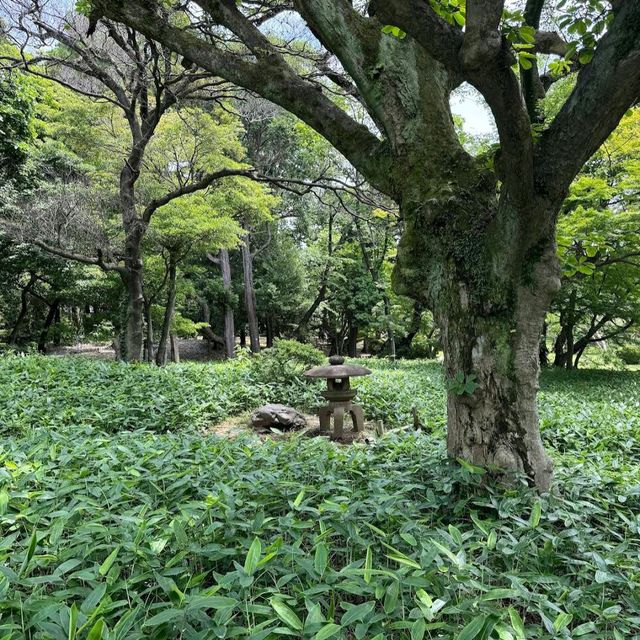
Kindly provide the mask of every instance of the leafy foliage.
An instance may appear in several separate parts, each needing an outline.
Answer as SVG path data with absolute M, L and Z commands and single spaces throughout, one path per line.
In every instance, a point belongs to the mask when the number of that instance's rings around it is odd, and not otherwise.
M 488 485 L 481 469 L 445 461 L 440 434 L 391 432 L 371 446 L 339 447 L 325 441 L 298 439 L 262 443 L 250 437 L 229 441 L 192 432 L 155 434 L 141 429 L 105 435 L 104 428 L 150 427 L 162 419 L 186 427 L 202 423 L 198 412 L 238 409 L 251 395 L 222 398 L 222 388 L 239 394 L 238 384 L 251 385 L 249 361 L 212 366 L 133 367 L 84 360 L 4 357 L 1 361 L 3 428 L 21 409 L 26 432 L 5 439 L 0 452 L 0 556 L 0 633 L 16 638 L 277 638 L 491 638 L 631 638 L 640 621 L 637 585 L 639 548 L 638 447 L 640 381 L 636 373 L 577 373 L 546 375 L 540 404 L 545 434 L 557 462 L 557 492 L 545 497 Z M 443 384 L 436 364 L 412 362 L 401 366 L 372 362 L 375 373 L 359 387 L 368 412 L 384 396 L 401 404 L 414 399 L 418 377 L 433 381 L 421 394 L 442 412 Z M 144 382 L 147 405 L 142 407 L 132 381 Z M 188 400 L 180 407 L 167 402 L 168 394 Z M 19 401 L 8 405 L 7 386 Z M 188 410 L 197 395 L 202 403 Z

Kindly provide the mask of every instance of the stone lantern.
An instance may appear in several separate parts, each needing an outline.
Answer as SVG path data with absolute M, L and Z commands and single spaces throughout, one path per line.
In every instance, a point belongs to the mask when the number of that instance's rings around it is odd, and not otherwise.
M 319 413 L 321 432 L 326 432 L 330 429 L 331 418 L 333 417 L 334 426 L 332 438 L 340 440 L 343 436 L 344 416 L 349 413 L 352 419 L 354 432 L 364 432 L 364 414 L 361 406 L 352 402 L 356 395 L 356 391 L 350 387 L 350 378 L 369 375 L 373 372 L 362 366 L 344 364 L 344 358 L 339 356 L 331 356 L 328 365 L 317 367 L 305 372 L 304 376 L 310 378 L 323 378 L 327 380 L 327 390 L 323 392 L 323 396 L 328 400 L 328 405 L 320 408 Z

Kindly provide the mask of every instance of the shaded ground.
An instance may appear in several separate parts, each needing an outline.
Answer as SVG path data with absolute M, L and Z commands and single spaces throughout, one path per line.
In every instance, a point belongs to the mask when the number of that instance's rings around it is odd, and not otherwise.
M 80 356 L 106 360 L 115 360 L 115 352 L 111 344 L 81 343 L 70 346 L 52 347 L 48 350 L 48 355 L 61 356 Z M 196 338 L 192 339 L 182 339 L 178 340 L 180 359 L 186 361 L 204 362 L 214 360 L 219 360 L 223 359 L 223 352 L 212 348 L 205 340 Z
M 256 433 L 262 440 L 271 439 L 285 439 L 297 434 L 312 437 L 324 437 L 329 439 L 329 435 L 320 431 L 319 419 L 317 415 L 309 414 L 303 414 L 308 425 L 304 428 L 299 430 L 282 431 L 275 429 L 268 429 L 256 430 L 250 424 L 250 411 L 239 415 L 230 417 L 204 430 L 203 433 L 232 439 L 247 433 Z M 343 444 L 350 444 L 357 441 L 364 443 L 372 442 L 376 437 L 376 422 L 365 422 L 365 428 L 364 432 L 357 433 L 352 430 L 350 422 L 346 421 L 343 438 L 336 442 Z

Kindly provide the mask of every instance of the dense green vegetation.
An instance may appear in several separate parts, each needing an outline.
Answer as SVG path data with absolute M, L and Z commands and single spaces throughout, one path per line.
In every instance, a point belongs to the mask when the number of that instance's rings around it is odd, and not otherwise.
M 0 640 L 277 640 L 640 640 L 640 0 L 565 0 L 0 0 Z M 309 418 L 308 429 L 283 434 L 285 409 L 261 407 L 258 416 L 276 413 L 279 420 L 252 431 L 249 415 L 262 404 L 281 403 L 311 413 L 328 400 L 336 417 L 331 439 Z M 369 423 L 364 433 L 342 435 L 341 415 L 352 412 L 343 357 L 371 366 L 372 375 L 352 380 Z M 300 375 L 329 357 L 331 383 Z
M 271 384 L 263 376 L 270 365 L 247 360 L 208 365 L 173 365 L 164 369 L 87 360 L 33 356 L 0 358 L 0 422 L 4 437 L 0 452 L 0 629 L 6 638 L 330 638 L 585 638 L 633 638 L 640 624 L 639 577 L 640 373 L 592 371 L 544 374 L 540 402 L 544 438 L 557 466 L 554 494 L 540 498 L 528 490 L 493 486 L 479 468 L 446 460 L 442 434 L 444 426 L 444 386 L 437 362 L 393 363 L 370 361 L 374 374 L 358 387 L 368 415 L 383 418 L 389 428 L 412 425 L 412 408 L 417 407 L 424 430 L 394 429 L 371 445 L 339 446 L 322 440 L 298 438 L 260 442 L 250 435 L 233 440 L 204 435 L 198 429 L 269 398 L 312 404 L 315 392 L 293 375 Z

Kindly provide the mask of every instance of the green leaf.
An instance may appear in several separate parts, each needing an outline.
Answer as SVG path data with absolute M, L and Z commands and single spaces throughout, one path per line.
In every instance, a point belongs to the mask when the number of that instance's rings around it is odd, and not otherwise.
M 553 624 L 554 631 L 558 632 L 567 627 L 573 619 L 573 615 L 568 613 L 563 612 L 557 616 Z
M 352 606 L 342 615 L 341 622 L 342 626 L 347 626 L 355 621 L 362 621 L 372 612 L 375 606 L 375 602 L 366 602 L 361 604 Z
M 326 569 L 328 562 L 328 549 L 325 543 L 320 542 L 316 547 L 314 559 L 314 567 L 317 573 L 321 576 L 323 575 Z
M 530 528 L 536 528 L 539 524 L 541 519 L 542 507 L 540 500 L 537 500 L 534 504 L 530 515 L 529 524 Z
M 482 615 L 479 615 L 469 622 L 463 629 L 457 637 L 457 640 L 472 640 L 478 636 L 482 631 L 484 627 L 486 616 Z
M 20 577 L 24 575 L 33 556 L 37 545 L 37 531 L 34 527 L 27 550 L 25 557 L 23 560 L 19 573 Z
M 372 552 L 370 544 L 367 548 L 364 566 L 363 578 L 366 584 L 368 584 L 371 582 L 372 574 Z
M 509 607 L 509 614 L 511 625 L 516 635 L 517 640 L 526 640 L 526 634 L 524 624 L 522 619 L 516 609 Z
M 0 490 L 0 515 L 6 514 L 9 502 L 9 495 L 6 490 Z
M 103 618 L 99 618 L 96 622 L 91 629 L 88 634 L 86 640 L 100 640 L 102 637 L 103 631 L 105 627 L 105 623 Z
M 100 566 L 98 570 L 98 575 L 104 576 L 108 573 L 115 561 L 120 550 L 118 545 L 109 555 L 103 562 Z
M 70 609 L 69 617 L 68 640 L 74 640 L 76 636 L 77 631 L 78 617 L 78 610 L 75 603 L 73 603 Z
M 411 640 L 423 640 L 426 630 L 426 624 L 424 618 L 416 619 L 411 628 Z
M 328 623 L 318 631 L 314 637 L 314 640 L 325 640 L 334 636 L 340 631 L 342 627 L 334 623 Z
M 258 565 L 262 551 L 262 544 L 258 537 L 255 537 L 248 551 L 244 564 L 244 572 L 248 575 L 253 575 Z
M 280 619 L 293 629 L 300 632 L 303 628 L 303 623 L 296 613 L 281 600 L 275 597 L 270 600 L 271 606 Z
M 183 617 L 184 613 L 183 609 L 167 608 L 145 621 L 142 627 L 154 627 L 171 622 Z

